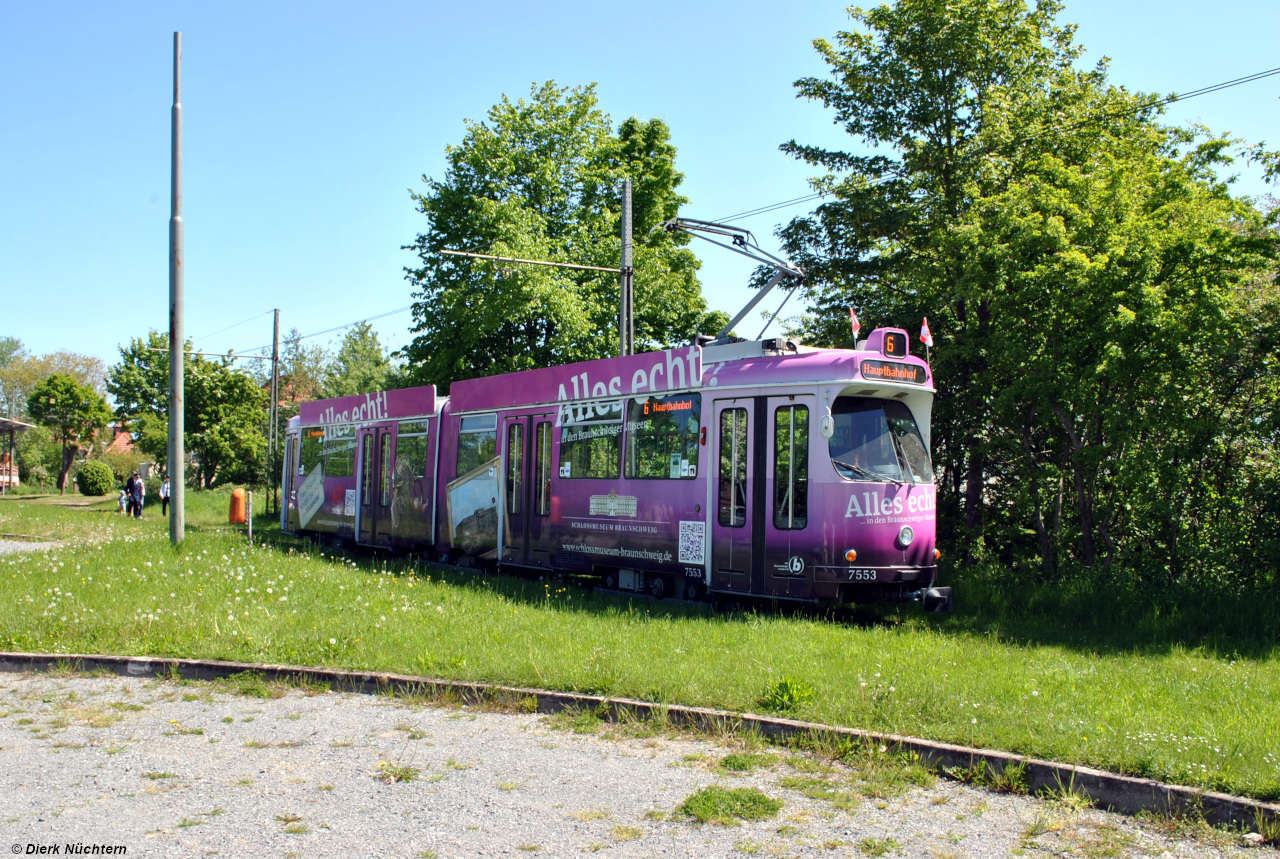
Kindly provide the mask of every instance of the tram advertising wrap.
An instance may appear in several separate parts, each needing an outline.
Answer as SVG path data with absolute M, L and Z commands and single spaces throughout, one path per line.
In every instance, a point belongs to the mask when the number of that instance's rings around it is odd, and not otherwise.
M 454 564 L 593 576 L 604 588 L 691 600 L 753 597 L 821 603 L 916 599 L 933 609 L 950 608 L 950 589 L 936 588 L 935 485 L 929 454 L 932 375 L 901 329 L 877 329 L 857 351 L 809 348 L 780 340 L 719 342 L 456 382 L 444 398 L 431 387 L 379 392 L 305 404 L 289 427 L 285 471 L 288 530 L 326 541 L 349 542 L 424 555 Z

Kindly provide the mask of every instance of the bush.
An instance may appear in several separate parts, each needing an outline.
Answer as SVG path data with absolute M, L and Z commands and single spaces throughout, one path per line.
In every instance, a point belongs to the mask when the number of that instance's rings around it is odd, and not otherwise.
M 118 485 L 123 486 L 134 471 L 139 470 L 140 464 L 149 458 L 138 452 L 128 452 L 126 453 L 107 453 L 103 458 L 103 462 L 109 466 L 115 476 Z
M 115 475 L 110 467 L 101 461 L 95 460 L 85 463 L 79 470 L 76 478 L 81 494 L 88 496 L 97 496 L 106 495 L 114 492 L 117 485 Z

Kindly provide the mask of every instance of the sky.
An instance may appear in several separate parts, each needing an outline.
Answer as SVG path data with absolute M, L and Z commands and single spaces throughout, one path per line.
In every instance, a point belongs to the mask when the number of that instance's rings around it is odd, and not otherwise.
M 443 178 L 446 146 L 462 140 L 465 119 L 480 119 L 504 95 L 523 97 L 534 82 L 597 83 L 601 106 L 613 119 L 661 117 L 669 126 L 684 176 L 685 216 L 712 220 L 807 194 L 809 169 L 778 150 L 789 139 L 843 149 L 854 146 L 820 105 L 795 98 L 794 80 L 826 72 L 811 43 L 849 25 L 841 3 L 704 0 L 682 4 L 611 4 L 581 0 L 442 2 L 27 3 L 0 0 L 0 336 L 17 336 L 36 355 L 66 348 L 117 363 L 120 346 L 152 329 L 167 330 L 172 33 L 181 30 L 186 332 L 203 351 L 252 351 L 271 342 L 271 309 L 280 308 L 282 331 L 318 332 L 412 304 L 403 269 L 417 258 L 402 248 L 427 226 L 409 196 L 426 175 Z M 1147 93 L 1185 92 L 1280 66 L 1280 5 L 1273 0 L 1224 0 L 1208 3 L 1068 0 L 1060 21 L 1076 23 L 1088 65 L 1107 55 L 1113 82 Z M 1280 75 L 1172 105 L 1165 118 L 1280 146 Z M 749 300 L 750 261 L 696 241 L 707 305 L 733 314 Z M 740 221 L 766 250 L 777 251 L 774 228 L 807 209 L 800 205 Z M 374 322 L 384 346 L 406 346 L 411 315 L 402 311 Z M 1241 166 L 1238 193 L 1267 193 L 1258 172 Z M 763 325 L 754 313 L 738 330 L 753 337 Z M 340 331 L 309 341 L 337 346 Z

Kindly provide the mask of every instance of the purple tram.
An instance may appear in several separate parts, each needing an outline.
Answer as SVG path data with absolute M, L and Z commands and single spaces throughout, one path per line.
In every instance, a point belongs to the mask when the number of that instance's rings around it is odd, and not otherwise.
M 816 349 L 777 339 L 699 345 L 456 382 L 446 398 L 429 386 L 304 403 L 286 431 L 281 528 L 322 541 L 410 551 L 446 562 L 597 576 L 604 588 L 690 600 L 726 595 L 825 603 L 916 599 L 932 610 L 950 609 L 950 588 L 936 588 L 935 483 L 928 452 L 933 385 L 929 365 L 910 354 L 908 334 L 900 329 L 877 329 L 854 350 Z

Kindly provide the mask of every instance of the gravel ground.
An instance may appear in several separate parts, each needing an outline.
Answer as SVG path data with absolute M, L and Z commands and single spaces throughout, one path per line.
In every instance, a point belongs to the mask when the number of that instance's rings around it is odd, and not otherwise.
M 56 548 L 59 544 L 55 542 L 44 542 L 0 539 L 0 556 L 27 552 L 46 551 Z
M 741 742 L 605 728 L 578 734 L 562 719 L 420 704 L 384 697 L 274 689 L 275 698 L 250 697 L 218 686 L 125 678 L 0 675 L 0 855 L 69 844 L 124 846 L 129 856 L 318 856 L 437 857 L 601 853 L 607 856 L 915 856 L 943 859 L 1034 854 L 1173 857 L 1272 856 L 1276 852 L 1200 826 L 1149 822 L 941 781 L 867 797 L 847 790 L 858 782 L 851 770 L 810 757 L 761 748 L 776 759 L 749 774 L 725 770 L 724 755 L 742 751 Z M 755 788 L 785 804 L 774 817 L 731 825 L 702 824 L 675 812 L 688 795 L 712 785 Z M 836 801 L 803 796 L 797 779 L 827 779 Z M 419 770 L 411 782 L 389 782 L 376 778 L 384 764 Z

